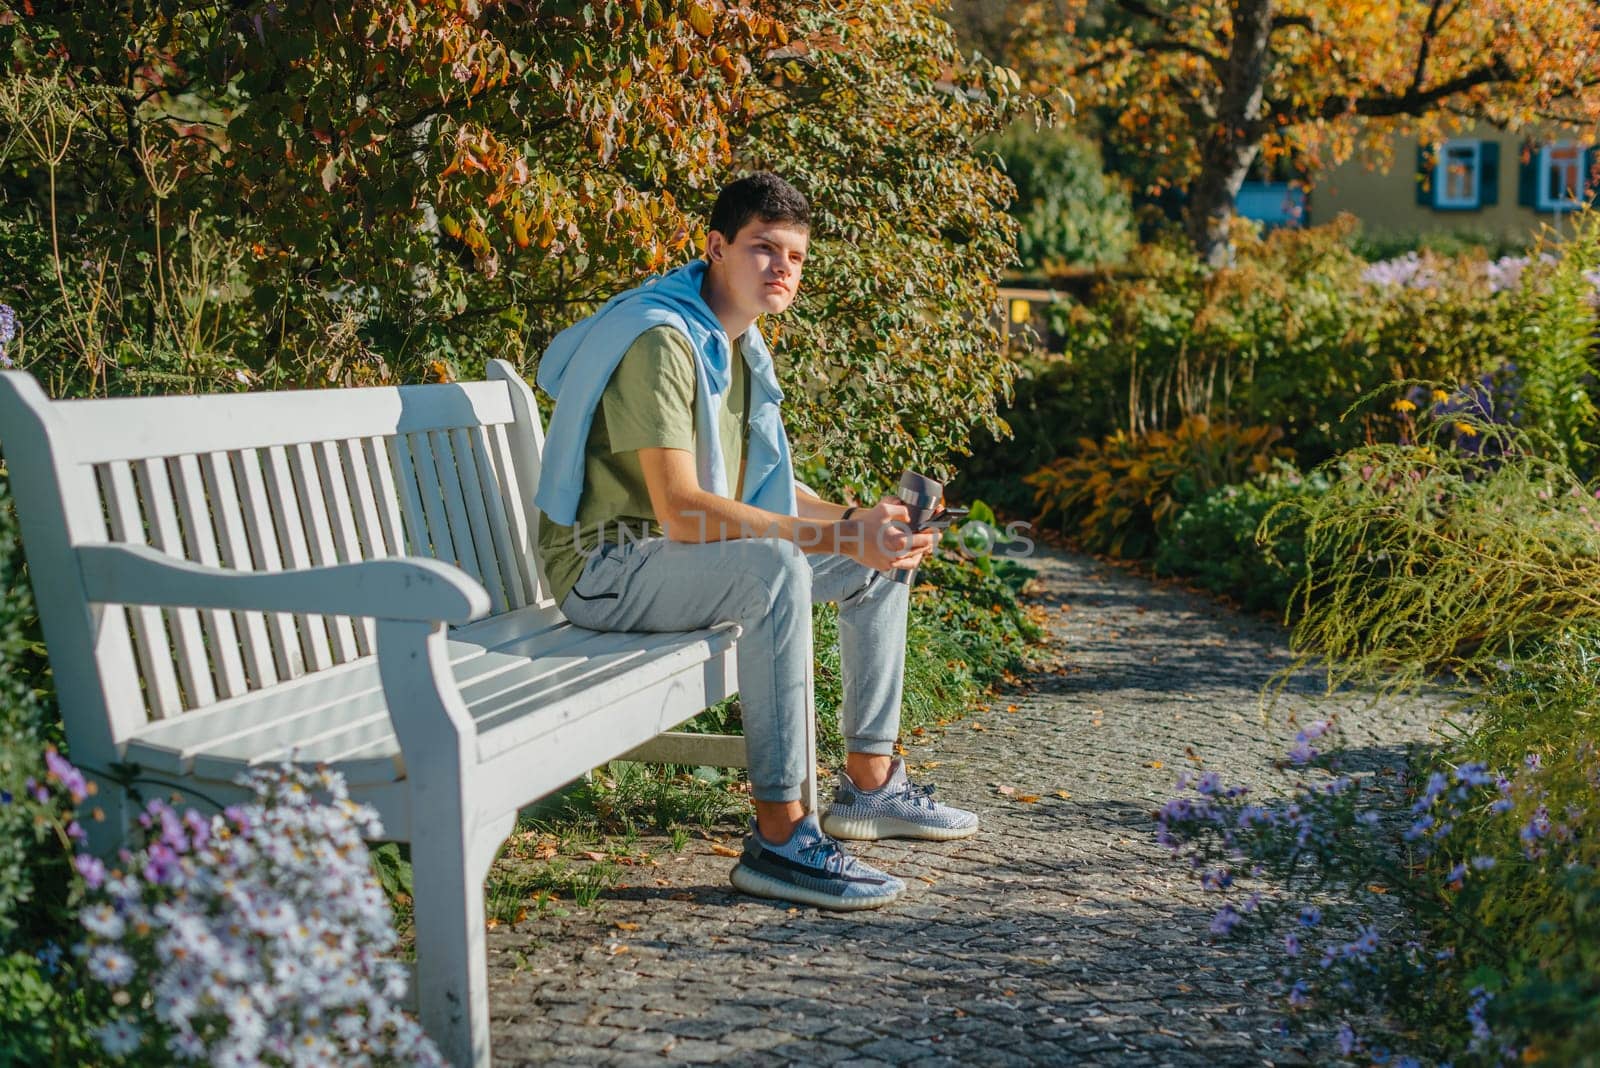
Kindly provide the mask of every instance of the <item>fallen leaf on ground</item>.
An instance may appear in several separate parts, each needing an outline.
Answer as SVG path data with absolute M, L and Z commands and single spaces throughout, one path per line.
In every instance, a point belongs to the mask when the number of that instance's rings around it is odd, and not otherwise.
M 1020 803 L 1031 804 L 1036 803 L 1039 799 L 1039 795 L 1025 794 L 1017 794 L 1014 799 Z
M 1162 761 L 1158 760 L 1154 760 L 1146 763 L 1145 766 L 1154 769 L 1160 769 L 1164 766 Z
M 581 855 L 593 861 L 599 862 L 607 859 L 607 855 L 599 851 L 585 850 Z
M 718 855 L 728 857 L 737 857 L 741 855 L 740 850 L 718 843 L 712 843 L 710 848 L 712 852 Z
M 1009 713 L 1014 713 L 1018 711 L 1018 706 L 1014 704 L 1007 705 L 1006 711 Z
M 608 948 L 610 955 L 616 955 L 629 952 L 629 947 L 623 944 L 613 942 Z
M 941 766 L 942 762 L 940 761 L 929 761 L 920 766 L 924 769 L 933 769 Z
M 1390 891 L 1388 888 L 1379 884 L 1370 884 L 1367 888 L 1371 893 L 1380 894 L 1386 894 Z
M 615 921 L 614 926 L 619 929 L 626 931 L 636 931 L 640 929 L 640 925 L 636 922 L 622 921 Z
M 1055 796 L 1062 799 L 1070 799 L 1072 795 L 1067 790 L 1055 790 Z
M 1014 787 L 1007 785 L 1001 785 L 997 787 L 997 791 L 1002 794 L 1008 796 L 1013 796 L 1016 792 Z

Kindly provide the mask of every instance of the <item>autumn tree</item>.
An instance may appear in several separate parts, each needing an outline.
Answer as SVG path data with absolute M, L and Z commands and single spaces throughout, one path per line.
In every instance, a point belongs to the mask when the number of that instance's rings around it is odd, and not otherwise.
M 1229 226 L 1239 188 L 1254 164 L 1285 162 L 1306 176 L 1355 156 L 1373 166 L 1390 164 L 1394 134 L 1414 134 L 1427 143 L 1482 121 L 1511 131 L 1536 123 L 1592 130 L 1600 115 L 1600 20 L 1593 5 L 1525 0 L 1247 0 L 1201 3 L 1178 0 L 1023 0 L 1010 6 L 1003 50 L 1036 86 L 1066 88 L 1079 102 L 1112 116 L 1107 136 L 1152 161 L 1152 193 L 1173 185 L 1187 189 L 1186 230 L 1194 246 L 1214 263 L 1227 259 Z M 997 23 L 976 22 L 977 31 L 994 37 Z
M 211 284 L 227 326 L 217 334 L 252 382 L 390 381 L 477 373 L 486 357 L 507 356 L 529 372 L 548 338 L 614 292 L 695 253 L 717 188 L 745 169 L 778 169 L 813 198 L 813 252 L 801 301 L 771 332 L 801 456 L 838 484 L 881 484 L 909 464 L 941 471 L 974 426 L 998 428 L 994 407 L 1012 374 L 991 314 L 999 272 L 1014 256 L 1008 182 L 973 145 L 1007 119 L 1021 97 L 1014 73 L 958 54 L 950 30 L 929 0 L 443 0 L 245 0 L 132 0 L 124 5 L 33 3 L 0 10 L 0 56 L 8 57 L 14 107 L 0 107 L 0 229 L 36 233 L 47 218 L 61 236 L 57 263 L 125 247 L 121 318 L 38 356 L 91 364 L 97 388 L 140 388 L 126 373 L 150 347 L 172 296 L 161 267 L 204 240 L 222 243 L 227 284 Z M 0 253 L 0 299 L 37 307 L 68 282 Z M 19 134 L 29 115 L 49 114 L 79 135 L 49 165 Z M 138 288 L 127 281 L 142 269 L 159 284 Z M 55 377 L 84 387 L 76 363 Z M 93 349 L 114 334 L 119 358 Z

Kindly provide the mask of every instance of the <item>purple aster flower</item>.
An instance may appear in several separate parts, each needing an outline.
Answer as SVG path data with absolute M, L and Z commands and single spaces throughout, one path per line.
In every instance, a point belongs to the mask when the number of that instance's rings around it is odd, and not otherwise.
M 1285 934 L 1284 939 L 1284 948 L 1286 953 L 1290 956 L 1298 956 L 1301 950 L 1301 944 L 1297 935 L 1292 931 Z
M 1344 1023 L 1340 1025 L 1337 1035 L 1337 1042 L 1342 1055 L 1349 1056 L 1359 1045 L 1359 1038 L 1348 1024 Z
M 1309 989 L 1307 983 L 1303 980 L 1297 980 L 1291 989 L 1288 998 L 1289 1003 L 1292 1007 L 1300 1008 L 1310 1004 Z
M 1220 936 L 1226 936 L 1241 922 L 1241 918 L 1232 906 L 1224 905 L 1212 919 L 1209 929 L 1212 934 Z
M 1467 869 L 1466 864 L 1462 863 L 1458 863 L 1448 872 L 1445 878 L 1446 883 L 1452 883 L 1464 879 Z
M 81 772 L 64 758 L 52 747 L 46 747 L 45 760 L 48 775 L 56 779 L 68 792 L 75 803 L 81 802 L 87 795 L 87 785 Z
M 1301 926 L 1309 928 L 1317 926 L 1321 922 L 1322 916 L 1320 908 L 1313 906 L 1308 906 L 1301 909 L 1299 916 L 1299 922 Z
M 1488 870 L 1494 867 L 1496 863 L 1496 858 L 1488 855 L 1482 855 L 1473 858 L 1471 862 L 1474 869 L 1481 871 Z
M 83 879 L 89 890 L 97 890 L 104 882 L 107 872 L 104 864 L 99 858 L 89 854 L 77 854 L 73 860 L 74 868 Z
M 1528 822 L 1523 827 L 1519 833 L 1524 841 L 1532 842 L 1545 837 L 1549 834 L 1551 827 L 1548 810 L 1545 805 L 1540 805 Z

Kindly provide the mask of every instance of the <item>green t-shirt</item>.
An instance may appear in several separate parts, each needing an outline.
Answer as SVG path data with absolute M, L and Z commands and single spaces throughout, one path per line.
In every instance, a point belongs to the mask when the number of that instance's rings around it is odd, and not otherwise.
M 584 567 L 587 553 L 603 540 L 618 542 L 617 527 L 625 523 L 632 537 L 661 535 L 636 450 L 654 447 L 696 451 L 696 373 L 691 343 L 674 327 L 657 326 L 643 333 L 633 342 L 609 380 L 594 415 L 585 450 L 585 478 L 574 527 L 564 527 L 541 518 L 538 547 L 552 594 L 558 604 L 566 597 Z M 748 429 L 748 378 L 739 344 L 735 340 L 731 382 L 717 420 L 728 485 L 735 496 L 740 492 L 739 477 Z

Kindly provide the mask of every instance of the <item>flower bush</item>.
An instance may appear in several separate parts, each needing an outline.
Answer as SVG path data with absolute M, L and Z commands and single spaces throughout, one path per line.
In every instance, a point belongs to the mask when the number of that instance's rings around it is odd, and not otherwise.
M 1065 530 L 1072 530 L 1087 550 L 1137 559 L 1151 553 L 1188 504 L 1199 500 L 1212 489 L 1269 471 L 1274 458 L 1283 459 L 1288 451 L 1276 445 L 1281 435 L 1275 428 L 1212 424 L 1205 416 L 1195 415 L 1186 420 L 1173 432 L 1157 431 L 1135 437 L 1119 431 L 1101 442 L 1081 440 L 1078 454 L 1052 462 L 1023 480 L 1034 489 L 1039 523 L 1055 518 Z
M 407 985 L 404 965 L 383 957 L 396 942 L 386 896 L 371 872 L 364 840 L 382 833 L 373 810 L 352 802 L 339 775 L 284 767 L 241 779 L 254 799 L 209 817 L 153 799 L 138 818 L 146 841 L 138 850 L 123 849 L 112 866 L 87 851 L 73 854 L 71 953 L 49 944 L 35 956 L 36 968 L 59 991 L 37 997 L 35 1033 L 7 1035 L 8 1052 L 26 1061 L 140 1064 L 204 1063 L 221 1065 L 444 1064 L 417 1024 L 394 1007 Z M 81 771 L 49 748 L 44 779 L 29 779 L 25 787 L 66 850 L 86 837 L 76 819 L 94 790 Z M 26 975 L 13 973 L 9 986 L 27 993 Z
M 444 1064 L 417 1024 L 393 1007 L 407 987 L 404 965 L 381 957 L 396 944 L 387 899 L 370 870 L 364 840 L 382 834 L 374 811 L 350 801 L 341 776 L 286 767 L 247 778 L 255 800 L 209 818 L 152 800 L 139 819 L 150 841 L 139 853 L 123 853 L 121 872 L 107 872 L 99 860 L 81 854 L 75 862 L 89 892 L 78 916 L 86 937 L 75 947 L 91 980 L 112 996 L 126 990 L 133 1005 L 149 1005 L 149 1015 L 117 1012 L 96 1031 L 103 1050 L 114 1057 L 147 1053 L 158 1059 L 219 1064 Z
M 1219 897 L 1210 927 L 1213 936 L 1251 936 L 1278 947 L 1280 993 L 1290 1027 L 1316 1020 L 1333 1026 L 1337 1054 L 1373 1063 L 1512 1064 L 1549 1058 L 1573 1064 L 1600 1034 L 1600 980 L 1588 963 L 1600 945 L 1600 878 L 1596 875 L 1593 807 L 1555 808 L 1541 757 L 1533 753 L 1504 772 L 1450 755 L 1424 762 L 1416 777 L 1348 772 L 1329 723 L 1321 720 L 1302 730 L 1279 766 L 1296 779 L 1290 795 L 1278 800 L 1256 800 L 1247 787 L 1226 785 L 1214 774 L 1180 778 L 1179 793 L 1157 814 L 1157 839 L 1187 861 L 1199 886 Z M 1588 777 L 1600 783 L 1600 767 L 1592 740 L 1580 758 Z

